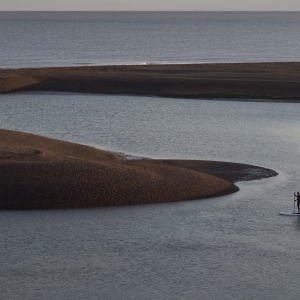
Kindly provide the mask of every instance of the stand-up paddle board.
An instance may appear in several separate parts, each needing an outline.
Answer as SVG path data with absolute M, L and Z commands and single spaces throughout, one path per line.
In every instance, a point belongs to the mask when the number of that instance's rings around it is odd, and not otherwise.
M 299 218 L 300 214 L 300 213 L 294 212 L 281 212 L 278 214 L 288 216 L 298 216 Z
M 288 216 L 300 216 L 300 210 L 299 212 L 295 212 L 296 208 L 295 207 L 296 201 L 300 201 L 297 199 L 299 199 L 298 197 L 300 196 L 300 192 L 297 192 L 297 195 L 294 191 L 294 212 L 282 212 L 278 213 L 281 215 Z M 297 208 L 299 209 L 300 207 L 298 206 Z

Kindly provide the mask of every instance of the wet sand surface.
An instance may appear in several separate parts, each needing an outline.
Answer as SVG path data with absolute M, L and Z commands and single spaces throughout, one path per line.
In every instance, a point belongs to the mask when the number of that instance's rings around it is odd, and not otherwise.
M 146 95 L 169 97 L 198 98 L 250 99 L 300 101 L 300 62 L 280 62 L 278 63 L 241 63 L 217 64 L 147 65 L 67 67 L 0 70 L 0 93 L 24 91 L 46 91 L 69 92 L 115 94 Z
M 144 204 L 179 201 L 205 198 L 223 195 L 239 191 L 233 182 L 240 180 L 244 180 L 264 178 L 277 175 L 275 171 L 253 166 L 230 163 L 184 160 L 151 160 L 123 161 L 118 155 L 86 146 L 57 140 L 31 134 L 1 129 L 0 136 L 0 209 L 42 209 L 75 208 Z

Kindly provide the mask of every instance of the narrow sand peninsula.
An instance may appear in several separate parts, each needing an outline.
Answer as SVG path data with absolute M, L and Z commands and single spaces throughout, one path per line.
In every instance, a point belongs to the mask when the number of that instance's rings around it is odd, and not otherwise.
M 231 174 L 228 178 L 233 181 L 241 179 L 241 175 L 251 179 L 275 176 L 276 172 L 258 167 L 236 164 L 215 162 L 173 160 L 160 160 L 122 161 L 117 155 L 90 147 L 25 133 L 1 129 L 0 134 L 0 209 L 39 209 L 74 208 L 111 206 L 171 202 L 192 199 L 199 199 L 223 195 L 239 190 L 233 183 L 211 175 L 215 172 L 221 177 L 226 178 L 226 174 Z
M 254 99 L 300 101 L 300 62 L 288 62 L 286 63 L 249 63 L 170 65 L 146 65 L 78 67 L 44 68 L 0 70 L 0 93 L 23 91 L 47 91 L 93 93 L 116 94 L 147 95 L 169 97 L 196 98 L 211 98 Z

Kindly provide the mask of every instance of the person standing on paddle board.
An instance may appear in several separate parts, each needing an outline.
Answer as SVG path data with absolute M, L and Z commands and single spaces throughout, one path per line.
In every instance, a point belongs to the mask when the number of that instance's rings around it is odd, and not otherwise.
M 297 204 L 298 212 L 300 212 L 299 208 L 300 204 L 300 192 L 297 192 L 297 195 L 295 192 L 294 195 L 296 198 L 294 201 L 297 201 Z

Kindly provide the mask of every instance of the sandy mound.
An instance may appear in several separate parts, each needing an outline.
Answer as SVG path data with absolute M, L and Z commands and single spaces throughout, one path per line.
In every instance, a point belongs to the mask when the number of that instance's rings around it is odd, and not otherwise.
M 239 189 L 231 183 L 219 178 L 181 167 L 145 162 L 136 163 L 124 162 L 118 156 L 108 152 L 81 145 L 61 141 L 25 133 L 6 130 L 0 130 L 0 209 L 35 209 L 93 207 L 167 202 L 206 198 L 235 192 Z

